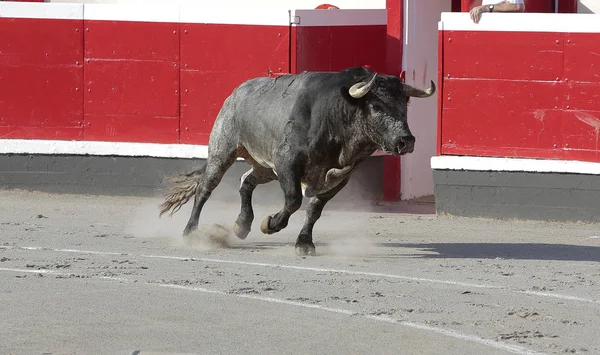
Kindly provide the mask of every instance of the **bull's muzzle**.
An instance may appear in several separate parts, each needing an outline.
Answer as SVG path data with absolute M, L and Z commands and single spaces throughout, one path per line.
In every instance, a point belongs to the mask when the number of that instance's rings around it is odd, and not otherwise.
M 403 155 L 408 153 L 412 153 L 414 151 L 415 141 L 415 137 L 411 135 L 406 135 L 408 136 L 399 137 L 394 146 L 395 148 L 395 154 Z

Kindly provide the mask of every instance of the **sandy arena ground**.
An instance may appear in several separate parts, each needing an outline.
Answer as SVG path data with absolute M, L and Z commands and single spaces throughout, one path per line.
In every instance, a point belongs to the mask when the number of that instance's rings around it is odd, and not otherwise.
M 18 191 L 0 191 L 0 354 L 146 354 L 150 353 L 239 354 L 547 354 L 569 353 L 600 354 L 600 225 L 588 224 L 508 221 L 439 217 L 431 213 L 431 206 L 384 206 L 368 210 L 328 209 L 314 228 L 318 256 L 302 258 L 294 255 L 293 243 L 303 221 L 303 209 L 295 214 L 286 230 L 271 236 L 261 234 L 258 227 L 265 215 L 276 212 L 280 206 L 256 206 L 252 233 L 243 242 L 228 233 L 240 206 L 209 200 L 202 217 L 204 228 L 185 243 L 181 235 L 191 208 L 189 204 L 173 217 L 157 218 L 159 199 L 149 198 L 56 195 Z

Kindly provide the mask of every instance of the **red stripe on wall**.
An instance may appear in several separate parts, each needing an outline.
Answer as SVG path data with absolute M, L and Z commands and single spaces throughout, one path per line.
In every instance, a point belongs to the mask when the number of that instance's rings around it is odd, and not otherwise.
M 175 23 L 110 21 L 101 21 L 85 20 L 86 29 L 85 38 L 85 58 L 100 58 L 106 60 L 129 61 L 135 60 L 146 61 L 179 62 L 179 24 Z
M 563 33 L 533 33 L 494 31 L 483 32 L 460 31 L 444 31 L 444 73 L 446 78 L 483 78 L 517 80 L 555 80 L 563 75 Z
M 445 76 L 444 71 L 444 32 L 439 30 L 438 35 L 438 62 L 437 99 L 438 108 L 437 121 L 437 139 L 436 154 L 441 156 L 442 146 L 442 115 L 444 104 L 444 88 L 443 81 Z
M 403 40 L 404 20 L 404 11 L 403 2 L 399 0 L 386 0 L 387 14 L 387 36 L 385 48 L 386 69 L 386 73 L 392 75 L 400 76 L 402 72 Z M 401 157 L 395 156 L 384 156 L 383 190 L 382 199 L 385 201 L 395 201 L 401 198 Z

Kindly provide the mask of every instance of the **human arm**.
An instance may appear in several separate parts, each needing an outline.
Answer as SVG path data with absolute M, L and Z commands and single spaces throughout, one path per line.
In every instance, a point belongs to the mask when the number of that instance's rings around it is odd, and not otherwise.
M 493 12 L 525 12 L 525 5 L 521 3 L 513 3 L 509 1 L 504 1 L 493 5 Z M 470 12 L 470 16 L 474 23 L 478 23 L 481 17 L 481 14 L 485 12 L 492 12 L 490 5 L 484 5 L 480 6 L 475 6 Z

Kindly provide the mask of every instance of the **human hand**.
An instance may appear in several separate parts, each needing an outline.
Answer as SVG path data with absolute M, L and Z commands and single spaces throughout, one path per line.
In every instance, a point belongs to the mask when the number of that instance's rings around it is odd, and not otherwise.
M 484 11 L 485 13 L 485 7 L 483 6 L 477 6 L 470 10 L 470 16 L 474 23 L 478 23 L 480 21 L 481 15 Z

